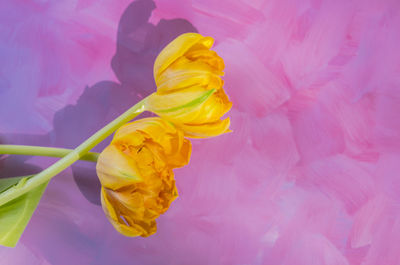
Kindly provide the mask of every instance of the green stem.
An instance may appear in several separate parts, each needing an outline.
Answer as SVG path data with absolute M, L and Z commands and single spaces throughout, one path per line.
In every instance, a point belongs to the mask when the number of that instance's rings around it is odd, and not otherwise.
M 145 110 L 144 103 L 146 99 L 144 99 L 131 108 L 90 137 L 71 152 L 44 170 L 33 177 L 27 180 L 25 184 L 17 189 L 9 189 L 0 194 L 0 206 L 5 204 L 38 186 L 49 181 L 53 177 L 65 169 L 78 160 L 95 146 L 111 134 L 121 126 L 134 118 Z
M 24 155 L 31 156 L 38 156 L 59 157 L 63 157 L 74 150 L 71 149 L 60 148 L 44 147 L 35 146 L 19 145 L 0 145 L 0 154 Z M 80 160 L 86 160 L 84 161 L 96 162 L 99 155 L 99 153 L 89 152 L 80 158 Z

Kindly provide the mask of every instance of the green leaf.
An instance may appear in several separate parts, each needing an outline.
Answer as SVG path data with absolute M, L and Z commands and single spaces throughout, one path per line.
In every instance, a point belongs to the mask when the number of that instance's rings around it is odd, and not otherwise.
M 32 216 L 48 183 L 48 182 L 37 187 L 17 198 L 1 206 L 0 207 L 0 245 L 11 247 L 15 247 L 24 230 Z M 31 176 L 26 177 L 21 177 L 0 179 L 0 193 L 11 188 L 17 189 L 25 184 L 25 183 Z

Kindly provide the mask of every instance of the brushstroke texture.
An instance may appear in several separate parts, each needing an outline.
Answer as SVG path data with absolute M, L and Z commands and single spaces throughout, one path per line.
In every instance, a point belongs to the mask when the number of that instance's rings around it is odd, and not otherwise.
M 257 0 L 253 1 L 171 0 L 139 0 L 130 5 L 130 1 L 9 1 L 0 2 L 0 126 L 2 143 L 43 143 L 71 148 L 126 108 L 155 89 L 151 74 L 153 60 L 162 47 L 180 33 L 197 30 L 216 39 L 216 50 L 226 62 L 225 87 L 234 104 L 231 112 L 233 133 L 213 139 L 194 141 L 190 165 L 175 172 L 180 196 L 159 220 L 158 233 L 148 238 L 123 238 L 108 224 L 98 204 L 99 188 L 91 166 L 82 162 L 50 183 L 42 201 L 19 245 L 14 249 L 0 249 L 2 260 L 9 264 L 69 264 L 74 261 L 84 264 L 134 264 L 309 265 L 400 265 L 400 117 L 400 2 L 395 0 L 334 1 L 326 0 Z M 28 171 L 35 171 L 49 163 L 46 159 L 1 157 L 1 177 Z

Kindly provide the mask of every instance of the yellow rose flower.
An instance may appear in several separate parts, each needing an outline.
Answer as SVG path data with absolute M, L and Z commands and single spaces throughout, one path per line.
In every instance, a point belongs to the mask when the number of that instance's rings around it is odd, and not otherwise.
M 230 120 L 228 118 L 221 120 L 222 116 L 229 111 L 232 105 L 224 91 L 221 76 L 223 75 L 224 63 L 222 58 L 218 56 L 216 52 L 211 50 L 214 40 L 210 37 L 205 37 L 196 33 L 187 33 L 179 36 L 165 47 L 158 56 L 154 65 L 154 76 L 157 87 L 157 92 L 152 94 L 146 101 L 146 108 L 172 123 L 184 132 L 186 136 L 194 138 L 203 138 L 216 136 L 229 131 Z
M 116 230 L 127 236 L 141 236 L 146 237 L 156 232 L 156 218 L 167 210 L 172 201 L 176 199 L 178 195 L 172 169 L 186 165 L 189 161 L 191 150 L 191 142 L 183 137 L 183 133 L 168 122 L 158 118 L 146 118 L 125 125 L 117 130 L 111 143 L 99 156 L 96 169 L 99 178 L 102 185 L 101 196 L 102 207 L 107 217 Z

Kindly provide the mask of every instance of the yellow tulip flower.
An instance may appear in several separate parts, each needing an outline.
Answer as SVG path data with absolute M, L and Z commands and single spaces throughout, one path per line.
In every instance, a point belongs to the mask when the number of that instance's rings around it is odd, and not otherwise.
M 191 142 L 183 137 L 183 133 L 168 122 L 158 118 L 146 118 L 125 125 L 117 130 L 111 143 L 99 156 L 96 168 L 98 176 L 102 185 L 101 196 L 102 207 L 107 217 L 116 230 L 127 236 L 141 236 L 146 237 L 156 232 L 156 219 L 169 208 L 172 201 L 176 199 L 178 195 L 172 169 L 186 165 L 189 161 L 191 150 Z
M 216 52 L 211 50 L 214 40 L 210 37 L 205 37 L 196 33 L 187 33 L 179 36 L 165 47 L 158 56 L 154 65 L 154 76 L 157 87 L 157 92 L 153 93 L 146 101 L 146 108 L 172 123 L 184 132 L 185 136 L 196 138 L 205 138 L 219 135 L 229 131 L 230 120 L 228 118 L 221 120 L 222 116 L 229 111 L 232 105 L 224 91 L 221 76 L 223 75 L 224 63 L 222 58 L 218 56 Z

